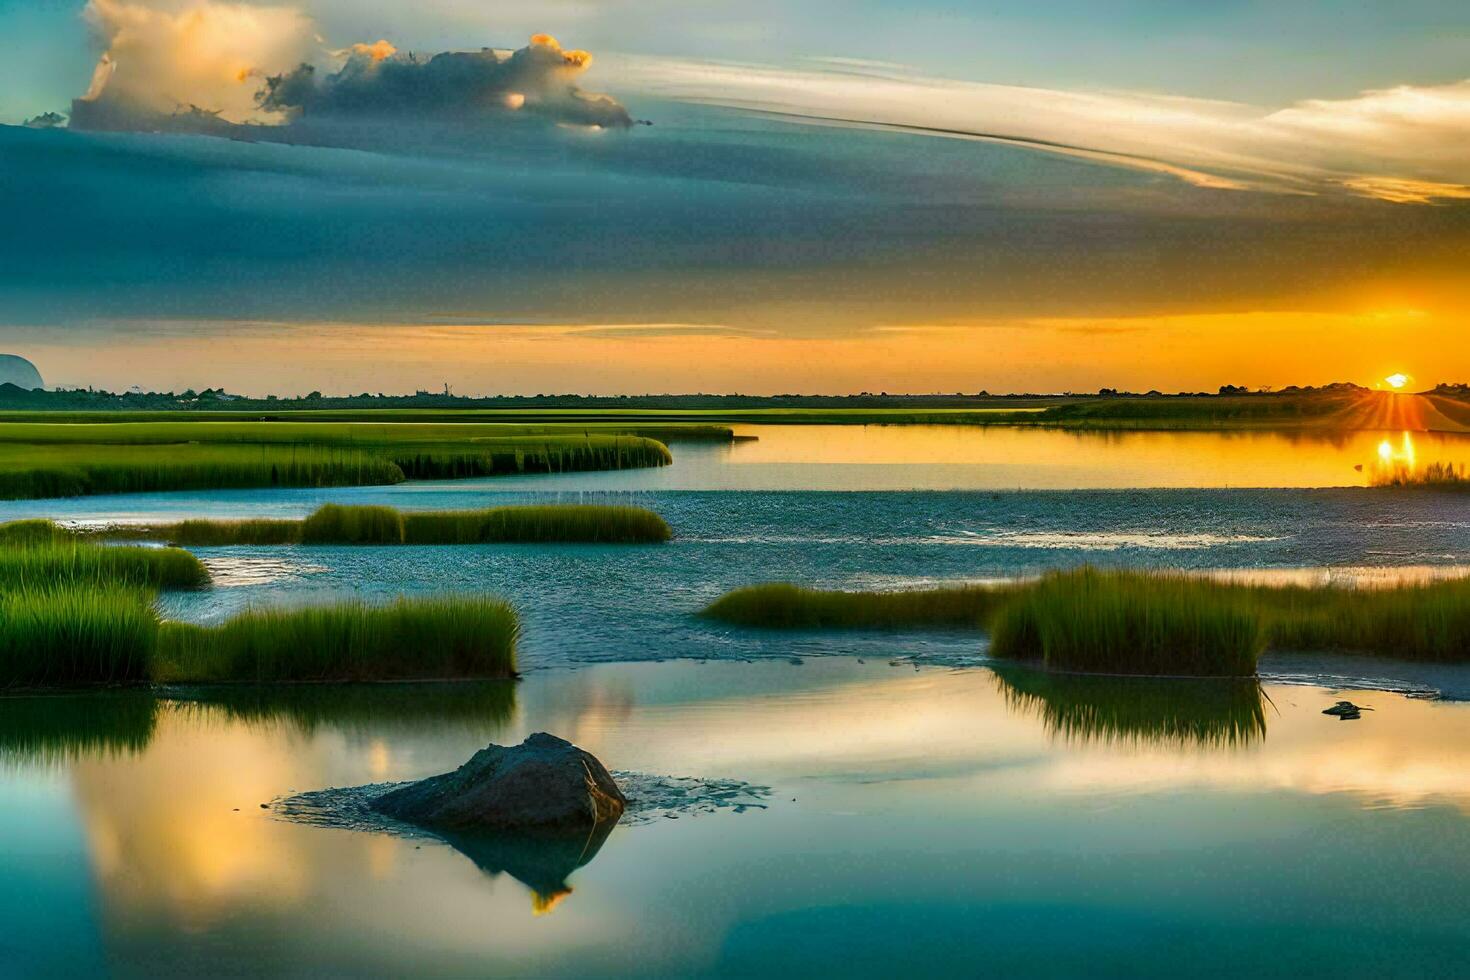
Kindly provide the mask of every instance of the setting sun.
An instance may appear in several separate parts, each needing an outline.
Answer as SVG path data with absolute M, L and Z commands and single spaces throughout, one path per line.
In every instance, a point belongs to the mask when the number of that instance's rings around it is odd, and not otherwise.
M 1392 390 L 1402 390 L 1409 384 L 1410 377 L 1402 373 L 1395 373 L 1385 378 L 1384 381 Z

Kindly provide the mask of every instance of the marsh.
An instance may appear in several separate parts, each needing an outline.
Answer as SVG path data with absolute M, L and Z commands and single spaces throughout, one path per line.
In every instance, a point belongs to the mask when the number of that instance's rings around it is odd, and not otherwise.
M 1183 681 L 1078 677 L 995 660 L 981 630 L 923 623 L 879 631 L 768 630 L 711 620 L 698 612 L 732 588 L 779 579 L 825 589 L 887 591 L 1029 582 L 1051 569 L 1154 567 L 1257 588 L 1329 584 L 1365 590 L 1456 581 L 1470 572 L 1470 497 L 1316 485 L 1320 466 L 1358 485 L 1350 460 L 1376 440 L 1294 442 L 1279 435 L 1162 434 L 1176 468 L 1197 474 L 1193 439 L 1282 477 L 1276 489 L 1100 487 L 1047 446 L 1080 444 L 1113 477 L 1132 466 L 1148 482 L 1153 436 L 1002 435 L 1005 445 L 1035 445 L 1036 483 L 1076 482 L 1070 489 L 994 490 L 987 459 L 999 430 L 953 429 L 909 441 L 961 463 L 946 472 L 897 453 L 902 429 L 843 429 L 818 452 L 806 432 L 762 427 L 755 442 L 677 444 L 667 468 L 336 488 L 239 489 L 6 502 L 0 518 L 53 517 L 67 526 L 175 527 L 185 519 L 278 521 L 284 543 L 190 545 L 210 584 L 160 592 L 156 609 L 180 636 L 275 610 L 476 592 L 500 597 L 517 618 L 516 682 L 252 686 L 175 682 L 133 691 L 4 698 L 4 877 L 22 884 L 4 910 L 16 926 L 6 954 L 30 973 L 106 968 L 117 975 L 216 973 L 248 960 L 258 972 L 504 974 L 746 975 L 848 962 L 854 974 L 959 970 L 978 960 L 1023 973 L 1044 941 L 1050 972 L 1161 973 L 1160 947 L 1191 958 L 1203 973 L 1305 971 L 1330 953 L 1391 972 L 1430 968 L 1470 938 L 1454 907 L 1468 863 L 1467 839 L 1470 667 L 1268 649 L 1255 679 Z M 451 769 L 488 742 L 511 743 L 538 729 L 566 736 L 618 770 L 770 788 L 762 808 L 726 808 L 623 826 L 570 858 L 509 845 L 427 840 L 285 820 L 279 800 L 323 789 L 413 779 Z M 658 515 L 672 533 L 662 542 L 305 543 L 298 523 L 325 504 L 389 507 L 393 515 L 541 504 L 633 506 Z M 1344 723 L 1320 712 L 1344 697 L 1373 710 Z M 942 478 L 959 489 L 892 489 L 904 474 Z

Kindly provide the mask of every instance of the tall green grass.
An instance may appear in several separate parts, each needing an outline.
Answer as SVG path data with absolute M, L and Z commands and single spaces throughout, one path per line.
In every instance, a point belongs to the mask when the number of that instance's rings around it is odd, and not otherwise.
M 672 535 L 669 525 L 657 513 L 641 508 L 627 506 L 573 505 L 528 505 L 501 507 L 478 511 L 412 512 L 403 514 L 404 541 L 411 544 L 528 543 L 602 543 L 606 544 L 657 543 L 669 540 Z
M 301 528 L 301 541 L 310 544 L 404 544 L 404 520 L 397 510 L 382 506 L 350 506 L 326 504 L 303 521 Z
M 588 435 L 580 438 L 568 436 L 527 437 L 476 444 L 387 449 L 389 456 L 408 478 L 426 480 L 456 479 L 528 473 L 550 473 L 668 466 L 673 460 L 667 446 L 655 440 L 637 436 L 611 435 Z
M 1063 670 L 1121 673 L 1234 676 L 1252 673 L 1262 650 L 1330 651 L 1447 663 L 1470 663 L 1470 579 L 1383 589 L 1251 586 L 1192 577 L 1179 573 L 1104 572 L 1085 568 L 1001 586 L 895 592 L 821 592 L 779 583 L 733 590 L 710 605 L 703 614 L 742 625 L 778 628 L 834 628 L 971 627 L 990 630 L 993 655 L 1035 661 Z
M 704 616 L 746 626 L 777 628 L 830 628 L 889 629 L 907 627 L 982 627 L 1001 602 L 1011 593 L 1009 587 L 971 586 L 896 592 L 852 592 L 813 590 L 788 583 L 768 583 L 739 588 L 720 597 L 703 611 Z
M 598 505 L 520 505 L 468 511 L 402 512 L 386 507 L 327 504 L 303 520 L 186 521 L 176 524 L 109 529 L 109 533 L 133 539 L 160 540 L 182 545 L 203 546 L 289 544 L 407 544 L 422 545 L 494 543 L 656 543 L 669 540 L 672 530 L 658 514 L 641 508 Z
M 540 445 L 585 444 L 590 437 L 596 447 L 603 438 L 667 440 L 731 440 L 734 431 L 727 426 L 632 418 L 622 421 L 584 420 L 575 414 L 538 419 L 513 413 L 450 413 L 423 411 L 406 413 L 342 412 L 281 412 L 267 419 L 256 412 L 234 417 L 227 413 L 31 413 L 25 416 L 0 412 L 0 442 L 39 445 L 83 444 L 124 446 L 218 444 L 335 447 L 371 451 L 397 447 L 525 449 Z
M 150 592 L 111 584 L 94 584 L 86 587 L 25 589 L 0 592 L 0 685 L 15 687 L 66 687 L 82 685 L 135 683 L 149 680 L 150 662 L 160 628 Z
M 667 465 L 673 460 L 666 445 L 652 438 L 615 432 L 551 432 L 531 435 L 514 426 L 316 425 L 281 423 L 192 423 L 128 425 L 64 425 L 31 423 L 0 426 L 0 500 L 114 493 L 264 487 L 320 487 L 393 484 L 408 479 L 445 479 L 523 473 L 548 473 Z M 467 429 L 495 430 L 499 435 L 473 436 Z
M 172 590 L 202 589 L 211 582 L 208 570 L 195 555 L 177 548 L 110 546 L 73 540 L 27 546 L 0 549 L 0 591 L 28 590 L 33 592 L 65 587 L 127 586 Z
M 1257 661 L 1267 642 L 1263 615 L 1230 589 L 1180 576 L 1084 570 L 1049 574 L 1000 607 L 991 622 L 991 654 L 998 657 L 1035 660 L 1052 669 L 1101 673 L 1204 676 L 1247 676 L 1255 674 Z
M 57 543 L 73 540 L 76 536 L 67 529 L 48 519 L 23 519 L 0 524 L 0 547 L 12 548 Z
M 160 630 L 153 675 L 158 682 L 233 682 L 366 681 L 404 679 L 499 678 L 514 676 L 518 620 L 514 610 L 500 598 L 471 596 L 399 600 L 383 607 L 351 602 L 313 608 L 250 610 L 214 627 L 168 622 Z
M 202 519 L 191 519 L 173 525 L 155 526 L 135 526 L 122 529 L 110 529 L 113 534 L 121 533 L 130 538 L 145 540 L 163 540 L 176 545 L 201 547 L 237 545 L 270 545 L 299 543 L 301 539 L 302 520 L 255 519 L 234 521 L 218 521 Z
M 73 444 L 31 445 L 8 443 L 0 445 L 0 499 L 24 499 L 116 493 L 281 486 L 310 487 L 392 484 L 406 479 L 403 472 L 390 460 L 362 451 L 309 447 L 190 444 L 174 446 L 143 445 L 121 446 Z
M 1356 590 L 1337 587 L 1268 589 L 1259 587 L 1248 590 L 1249 600 L 1263 612 L 1271 648 L 1296 651 L 1329 650 L 1442 663 L 1470 663 L 1470 580 L 1457 580 L 1401 588 Z

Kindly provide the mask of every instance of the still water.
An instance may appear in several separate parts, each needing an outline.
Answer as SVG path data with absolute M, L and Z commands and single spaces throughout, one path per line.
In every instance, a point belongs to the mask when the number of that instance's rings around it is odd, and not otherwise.
M 61 975 L 531 976 L 898 975 L 924 971 L 1040 975 L 1302 975 L 1352 969 L 1398 976 L 1450 976 L 1470 942 L 1463 901 L 1470 868 L 1470 705 L 1355 693 L 1372 710 L 1356 723 L 1321 716 L 1338 692 L 1310 687 L 1128 687 L 1019 672 L 904 667 L 832 657 L 798 666 L 781 662 L 618 664 L 534 673 L 512 690 L 381 688 L 207 701 L 5 701 L 0 760 L 1 965 L 6 976 Z M 290 824 L 259 805 L 299 790 L 419 777 L 452 768 L 488 741 L 511 742 L 542 728 L 572 738 L 618 770 L 736 778 L 771 788 L 767 809 L 709 814 L 616 829 L 594 857 L 555 886 L 484 870 L 446 844 Z
M 1356 658 L 1276 654 L 1263 664 L 1264 689 L 1057 678 L 992 668 L 975 633 L 778 634 L 710 624 L 695 613 L 727 588 L 775 578 L 850 589 L 1011 578 L 1079 564 L 1167 567 L 1262 581 L 1337 581 L 1365 587 L 1464 575 L 1470 568 L 1470 495 L 1362 490 L 1377 465 L 1470 460 L 1469 442 L 1451 437 L 1352 435 L 1336 441 L 1263 434 L 1075 434 L 1035 429 L 762 427 L 734 445 L 678 444 L 668 469 L 362 488 L 159 494 L 0 503 L 0 519 L 39 515 L 86 522 L 303 515 L 326 500 L 433 510 L 553 500 L 635 503 L 662 512 L 677 533 L 670 545 L 199 549 L 216 587 L 164 599 L 167 615 L 211 622 L 249 605 L 450 590 L 497 591 L 516 603 L 524 623 L 520 684 L 301 689 L 268 695 L 195 692 L 182 699 L 124 696 L 0 700 L 0 975 L 726 975 L 954 973 L 1136 975 L 1295 975 L 1357 969 L 1417 977 L 1455 973 L 1470 933 L 1463 911 L 1470 852 L 1470 707 L 1470 671 Z M 742 780 L 771 788 L 767 809 L 619 826 L 590 862 L 554 882 L 487 870 L 451 846 L 284 822 L 270 803 L 293 792 L 423 776 L 455 767 L 488 741 L 510 742 L 538 729 L 569 737 L 623 771 Z M 1342 695 L 1375 709 L 1342 723 L 1319 712 Z
M 947 427 L 767 426 L 756 443 L 675 445 L 675 465 L 663 469 L 320 490 L 263 490 L 131 495 L 0 503 L 0 520 L 35 514 L 84 521 L 168 520 L 188 516 L 302 516 L 325 501 L 387 504 L 410 509 L 458 509 L 547 500 L 633 503 L 661 512 L 675 530 L 675 541 L 663 546 L 252 547 L 196 549 L 214 574 L 214 589 L 164 597 L 167 615 L 202 622 L 217 621 L 253 604 L 301 604 L 354 595 L 372 598 L 445 591 L 489 591 L 509 597 L 522 616 L 521 663 L 528 670 L 593 662 L 669 659 L 753 659 L 847 654 L 951 664 L 984 662 L 984 641 L 969 633 L 939 632 L 906 635 L 901 644 L 873 635 L 779 634 L 734 629 L 697 618 L 697 611 L 728 589 L 759 581 L 788 580 L 820 587 L 882 589 L 1020 577 L 1077 565 L 1166 567 L 1277 582 L 1327 580 L 1368 586 L 1460 576 L 1470 571 L 1470 494 L 1286 487 L 1271 489 L 1183 488 L 1004 491 L 863 489 L 903 474 L 922 475 L 947 458 L 978 459 L 998 442 L 1009 453 L 1063 467 L 1075 452 L 1048 457 L 1059 443 L 1116 455 L 1105 471 L 1114 479 L 1148 455 L 1174 455 L 1176 469 L 1191 469 L 1202 457 L 1190 446 L 1212 446 L 1204 457 L 1232 454 L 1301 478 L 1292 461 L 1336 458 L 1345 473 L 1358 450 L 1372 451 L 1376 435 L 1350 436 L 1340 445 L 1267 434 L 1126 434 L 1118 439 L 1051 431 Z M 1419 668 L 1397 666 L 1371 681 L 1470 697 L 1470 687 L 1440 683 Z M 751 470 L 785 477 L 785 489 L 735 490 Z M 1311 676 L 1296 659 L 1280 667 L 1281 676 Z M 978 480 L 989 468 L 968 461 L 965 471 Z M 743 461 L 750 452 L 778 457 L 769 463 Z

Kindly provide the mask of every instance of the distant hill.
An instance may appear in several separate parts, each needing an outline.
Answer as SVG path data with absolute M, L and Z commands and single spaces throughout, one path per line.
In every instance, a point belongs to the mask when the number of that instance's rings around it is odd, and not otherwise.
M 27 359 L 18 355 L 8 354 L 0 354 L 0 398 L 4 397 L 3 388 L 14 388 L 22 392 L 45 387 L 41 375 L 35 365 Z

